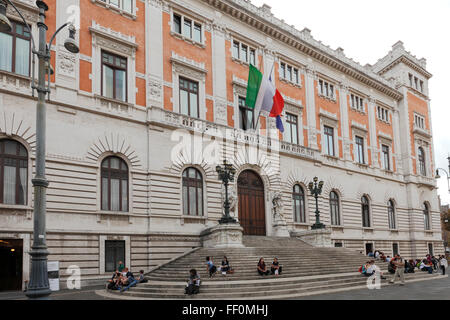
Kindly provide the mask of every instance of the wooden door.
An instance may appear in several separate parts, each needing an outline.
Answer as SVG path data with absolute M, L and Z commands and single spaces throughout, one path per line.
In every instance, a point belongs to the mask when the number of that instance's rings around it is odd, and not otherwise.
M 243 231 L 245 235 L 266 235 L 265 215 L 264 188 L 262 180 L 256 173 L 250 170 L 246 170 L 239 175 L 238 182 L 238 207 L 239 221 L 244 230 Z

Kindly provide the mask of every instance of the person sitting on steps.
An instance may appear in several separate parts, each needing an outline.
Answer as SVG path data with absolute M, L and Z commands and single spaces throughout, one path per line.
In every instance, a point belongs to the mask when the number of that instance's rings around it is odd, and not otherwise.
M 272 263 L 271 268 L 271 274 L 274 275 L 281 275 L 282 271 L 282 267 L 279 263 L 277 258 L 275 257 Z
M 261 275 L 268 275 L 270 272 L 267 268 L 264 261 L 264 258 L 260 258 L 260 259 L 257 266 L 257 270 L 260 276 Z
M 206 257 L 207 271 L 209 272 L 209 276 L 210 278 L 216 274 L 217 268 L 214 264 L 212 260 L 213 259 L 208 256 Z
M 200 287 L 200 277 L 197 272 L 196 269 L 191 269 L 189 272 L 189 279 L 185 289 L 185 294 L 191 295 L 193 294 L 197 294 L 201 291 L 199 291 Z
M 224 256 L 223 260 L 222 260 L 220 268 L 219 268 L 223 276 L 230 272 L 231 274 L 231 268 L 228 260 L 226 256 Z
M 383 274 L 378 266 L 375 265 L 375 260 L 371 260 L 370 259 L 369 264 L 366 270 L 365 276 L 369 277 L 377 272 L 380 274 L 380 278 L 382 279 L 386 279 L 387 278 L 383 276 Z

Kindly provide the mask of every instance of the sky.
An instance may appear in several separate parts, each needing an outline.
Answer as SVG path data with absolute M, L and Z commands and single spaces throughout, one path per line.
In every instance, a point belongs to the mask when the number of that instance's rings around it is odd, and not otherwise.
M 450 69 L 450 43 L 449 39 L 450 25 L 450 0 L 434 0 L 430 1 L 416 0 L 323 0 L 317 1 L 307 0 L 250 0 L 253 4 L 259 7 L 265 3 L 272 7 L 271 11 L 278 18 L 300 30 L 306 27 L 310 30 L 313 37 L 334 49 L 342 47 L 346 56 L 364 65 L 368 63 L 372 65 L 379 59 L 385 56 L 391 49 L 393 44 L 400 40 L 404 43 L 405 49 L 418 58 L 424 57 L 427 61 L 427 69 L 433 76 L 429 81 L 429 92 L 432 117 L 432 127 L 435 151 L 435 163 L 437 168 L 442 168 L 449 172 L 449 166 L 447 158 L 450 154 L 450 101 L 449 97 L 450 83 L 449 73 Z M 444 172 L 440 172 L 441 178 L 437 180 L 438 192 L 441 198 L 442 204 L 450 203 L 450 196 L 447 183 L 447 177 Z

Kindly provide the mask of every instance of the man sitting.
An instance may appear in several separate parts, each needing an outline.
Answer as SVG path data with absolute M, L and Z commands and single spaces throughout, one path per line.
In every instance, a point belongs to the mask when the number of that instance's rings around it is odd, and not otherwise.
M 124 285 L 126 285 L 126 287 L 124 287 L 119 291 L 122 292 L 123 292 L 127 290 L 131 287 L 136 285 L 138 282 L 134 277 L 134 275 L 127 269 L 129 268 L 125 268 L 124 270 L 126 273 L 126 282 L 124 282 Z
M 271 268 L 271 274 L 274 275 L 281 275 L 282 270 L 282 266 L 279 263 L 277 258 L 275 257 L 272 263 Z
M 189 273 L 190 273 L 189 279 L 185 289 L 185 294 L 191 295 L 193 294 L 197 294 L 199 293 L 200 283 L 200 277 L 197 272 L 196 269 L 191 269 Z
M 428 271 L 429 274 L 432 274 L 433 271 L 432 264 L 430 261 L 429 263 L 427 259 L 423 259 L 422 263 L 420 265 L 420 269 L 423 271 Z

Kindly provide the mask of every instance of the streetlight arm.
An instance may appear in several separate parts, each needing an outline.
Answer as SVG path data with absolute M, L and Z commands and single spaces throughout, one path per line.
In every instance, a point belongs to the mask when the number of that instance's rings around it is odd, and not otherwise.
M 48 52 L 50 53 L 51 51 L 52 43 L 57 34 L 65 27 L 70 24 L 72 23 L 70 22 L 66 22 L 66 23 L 59 27 L 56 31 L 52 36 L 50 40 L 49 45 Z
M 447 178 L 450 178 L 448 173 L 445 169 L 441 168 L 436 168 L 436 170 L 440 170 L 444 171 L 447 176 Z

